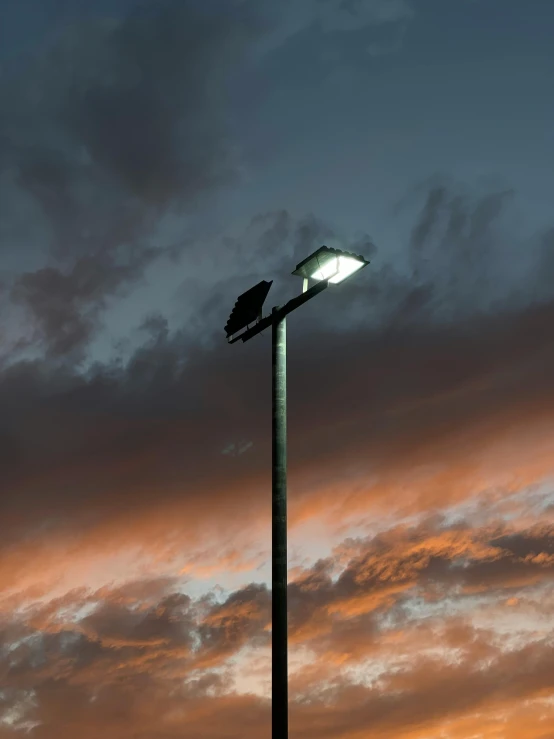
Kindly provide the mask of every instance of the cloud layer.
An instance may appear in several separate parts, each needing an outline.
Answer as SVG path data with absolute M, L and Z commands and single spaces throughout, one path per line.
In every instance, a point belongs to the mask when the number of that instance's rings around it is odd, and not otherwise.
M 4 313 L 0 349 L 0 739 L 28 734 L 39 739 L 82 737 L 260 737 L 270 731 L 270 348 L 267 334 L 244 345 L 227 346 L 222 329 L 237 295 L 261 279 L 275 279 L 267 308 L 301 289 L 280 276 L 322 243 L 365 254 L 372 264 L 349 284 L 329 289 L 289 320 L 290 727 L 295 736 L 468 739 L 548 739 L 553 716 L 552 576 L 554 561 L 552 458 L 554 344 L 553 231 L 527 232 L 516 223 L 517 192 L 463 185 L 438 175 L 410 191 L 392 214 L 407 225 L 402 246 L 377 244 L 369 233 L 345 234 L 317 215 L 298 216 L 277 207 L 220 236 L 198 237 L 188 226 L 241 176 L 240 112 L 233 109 L 232 91 L 242 70 L 295 43 L 318 37 L 324 46 L 391 24 L 402 34 L 415 13 L 407 2 L 324 0 L 287 3 L 222 2 L 212 5 L 190 0 L 137 6 L 129 15 L 74 24 L 0 82 L 0 300 Z M 175 307 L 179 322 L 140 296 L 148 287 Z M 133 328 L 118 336 L 115 317 L 127 306 Z M 94 352 L 102 341 L 113 349 L 100 358 Z
M 553 523 L 518 530 L 500 523 L 491 529 L 448 524 L 430 518 L 417 527 L 392 529 L 375 538 L 347 542 L 330 557 L 299 573 L 289 585 L 291 662 L 291 720 L 296 734 L 309 736 L 315 721 L 322 735 L 355 737 L 369 728 L 379 736 L 424 736 L 424 732 L 470 721 L 478 711 L 494 729 L 513 708 L 514 697 L 532 702 L 537 710 L 525 736 L 539 737 L 542 723 L 551 715 L 551 705 L 540 700 L 552 691 L 551 663 L 553 646 L 546 607 L 554 562 Z M 20 716 L 11 726 L 34 723 L 37 737 L 66 736 L 83 720 L 91 736 L 96 729 L 131 737 L 139 729 L 174 737 L 185 726 L 192 732 L 209 716 L 205 736 L 236 735 L 233 723 L 242 715 L 247 734 L 269 730 L 267 689 L 258 683 L 260 666 L 269 658 L 270 595 L 265 585 L 252 584 L 219 598 L 214 594 L 191 600 L 177 578 L 158 578 L 90 591 L 83 587 L 45 605 L 28 608 L 13 621 L 4 613 L 1 664 L 4 701 L 12 700 Z M 516 632 L 497 628 L 503 618 L 522 624 Z M 9 710 L 5 710 L 3 731 L 10 732 Z M 517 721 L 506 736 L 516 736 Z M 141 702 L 131 699 L 140 691 Z

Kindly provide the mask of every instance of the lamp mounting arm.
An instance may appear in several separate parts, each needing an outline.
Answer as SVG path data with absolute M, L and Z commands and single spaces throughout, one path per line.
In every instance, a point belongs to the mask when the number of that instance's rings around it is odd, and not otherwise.
M 273 322 L 281 319 L 308 301 L 327 288 L 329 284 L 329 279 L 319 281 L 304 292 L 288 301 L 285 305 L 279 308 L 261 320 L 255 325 L 238 336 L 234 337 L 228 341 L 229 345 L 239 340 L 245 342 L 257 335 L 267 328 L 271 326 Z

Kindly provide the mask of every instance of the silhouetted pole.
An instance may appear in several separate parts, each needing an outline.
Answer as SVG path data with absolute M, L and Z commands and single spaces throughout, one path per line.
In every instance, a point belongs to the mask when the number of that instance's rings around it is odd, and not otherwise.
M 344 251 L 322 246 L 298 265 L 292 274 L 303 277 L 303 293 L 290 300 L 280 308 L 275 307 L 270 315 L 262 317 L 262 307 L 272 283 L 264 280 L 238 297 L 225 327 L 228 342 L 247 341 L 260 334 L 271 325 L 272 329 L 272 739 L 288 739 L 288 649 L 287 626 L 287 514 L 286 361 L 286 316 L 327 288 L 331 281 L 335 283 L 342 282 L 358 270 L 368 265 L 369 261 L 360 256 Z M 316 284 L 309 288 L 309 278 L 316 280 Z
M 288 654 L 287 631 L 287 481 L 286 350 L 286 316 L 274 308 L 272 314 L 272 568 L 272 739 L 288 739 Z

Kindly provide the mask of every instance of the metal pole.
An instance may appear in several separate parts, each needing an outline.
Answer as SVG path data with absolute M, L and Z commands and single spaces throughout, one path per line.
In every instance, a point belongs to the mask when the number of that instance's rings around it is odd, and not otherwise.
M 272 739 L 288 739 L 288 689 L 287 628 L 287 484 L 286 389 L 286 316 L 274 308 L 272 314 L 272 523 Z

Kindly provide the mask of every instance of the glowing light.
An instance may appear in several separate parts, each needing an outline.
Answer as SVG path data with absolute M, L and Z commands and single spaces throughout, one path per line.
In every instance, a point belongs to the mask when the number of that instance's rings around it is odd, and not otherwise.
M 359 260 L 354 257 L 341 255 L 332 258 L 327 261 L 311 275 L 311 278 L 319 281 L 328 279 L 330 283 L 336 284 L 344 280 L 358 270 L 365 266 L 364 262 Z

